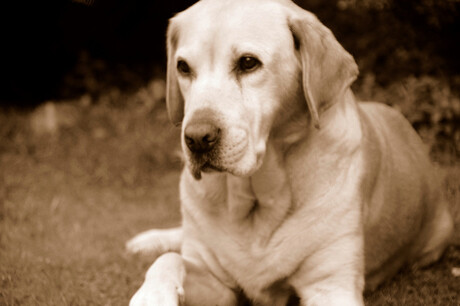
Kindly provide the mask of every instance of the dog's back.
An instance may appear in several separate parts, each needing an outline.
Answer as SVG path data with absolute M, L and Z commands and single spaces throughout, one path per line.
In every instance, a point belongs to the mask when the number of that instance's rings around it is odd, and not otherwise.
M 428 152 L 422 141 L 410 124 L 397 110 L 380 103 L 359 103 L 364 137 L 363 144 L 368 168 L 367 176 L 364 180 L 369 192 L 368 206 L 364 208 L 364 219 L 366 268 L 367 277 L 366 287 L 371 290 L 382 281 L 398 271 L 403 264 L 423 266 L 437 260 L 442 254 L 453 231 L 453 222 L 440 187 L 440 178 L 433 164 L 430 162 Z M 379 237 L 379 241 L 375 241 L 374 237 Z M 398 227 L 391 226 L 399 223 Z M 380 150 L 384 146 L 387 150 Z

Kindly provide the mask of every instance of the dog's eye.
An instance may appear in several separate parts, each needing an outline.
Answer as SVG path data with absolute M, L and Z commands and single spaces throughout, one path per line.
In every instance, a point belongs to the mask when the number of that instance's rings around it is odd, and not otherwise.
M 179 60 L 177 63 L 177 69 L 180 73 L 185 74 L 190 74 L 191 72 L 191 70 L 189 66 L 186 61 L 182 60 Z
M 250 72 L 258 68 L 261 64 L 261 63 L 257 58 L 250 56 L 244 56 L 240 58 L 238 62 L 238 69 L 242 72 Z

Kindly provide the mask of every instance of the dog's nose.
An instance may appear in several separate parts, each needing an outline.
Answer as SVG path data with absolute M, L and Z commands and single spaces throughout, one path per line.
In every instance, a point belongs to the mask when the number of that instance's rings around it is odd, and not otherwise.
M 190 151 L 194 153 L 205 153 L 210 151 L 216 144 L 220 138 L 220 129 L 212 124 L 208 123 L 194 123 L 196 124 L 191 124 L 186 127 L 184 133 L 185 142 Z

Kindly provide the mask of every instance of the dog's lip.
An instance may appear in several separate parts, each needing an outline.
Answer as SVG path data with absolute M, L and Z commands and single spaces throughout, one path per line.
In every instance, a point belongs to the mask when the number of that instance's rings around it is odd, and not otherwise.
M 201 178 L 201 173 L 221 172 L 225 172 L 226 170 L 222 167 L 213 164 L 209 161 L 205 161 L 205 162 L 200 165 L 201 164 L 192 164 L 191 171 L 196 180 L 200 180 Z
M 206 172 L 211 172 L 215 171 L 219 172 L 223 172 L 225 171 L 224 169 L 209 162 L 206 162 L 201 168 L 202 171 L 208 173 Z

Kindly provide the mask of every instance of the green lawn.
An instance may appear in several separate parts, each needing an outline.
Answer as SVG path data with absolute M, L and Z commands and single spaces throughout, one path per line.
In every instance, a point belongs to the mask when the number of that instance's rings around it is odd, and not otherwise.
M 101 98 L 98 104 L 90 104 L 88 96 L 74 101 L 61 101 L 57 104 L 49 104 L 33 111 L 0 110 L 0 305 L 125 305 L 141 283 L 145 272 L 153 259 L 129 255 L 124 251 L 124 243 L 136 233 L 150 228 L 176 226 L 180 221 L 178 191 L 178 182 L 180 167 L 178 132 L 167 120 L 163 99 L 157 98 L 153 104 L 148 88 L 131 95 L 113 91 Z M 460 277 L 455 278 L 451 272 L 452 268 L 460 266 L 460 236 L 457 229 L 456 246 L 451 246 L 442 260 L 428 269 L 413 272 L 405 271 L 372 295 L 366 297 L 369 305 L 458 305 L 460 298 Z M 460 221 L 460 169 L 457 157 L 450 155 L 443 167 L 447 177 L 445 186 L 458 225 Z

